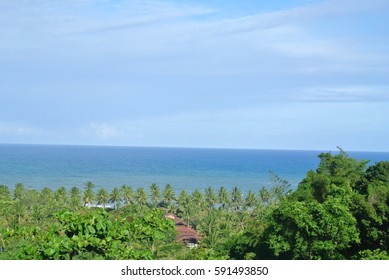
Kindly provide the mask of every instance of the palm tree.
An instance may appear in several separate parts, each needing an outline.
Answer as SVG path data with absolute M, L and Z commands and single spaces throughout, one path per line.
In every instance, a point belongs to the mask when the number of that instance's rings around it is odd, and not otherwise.
M 217 216 L 217 212 L 214 211 L 216 210 L 211 210 L 208 215 L 205 216 L 201 221 L 198 227 L 199 231 L 205 236 L 205 238 L 204 242 L 208 245 L 212 247 L 214 247 L 216 244 L 220 239 L 218 227 L 219 219 L 220 217 Z
M 56 190 L 56 192 L 54 194 L 55 199 L 59 207 L 62 208 L 68 205 L 68 201 L 69 199 L 67 191 L 65 187 L 63 186 Z
M 192 207 L 191 203 L 191 199 L 187 191 L 186 190 L 182 190 L 179 194 L 177 201 L 178 205 L 178 209 L 181 213 L 180 214 L 185 221 L 186 219 L 187 226 L 189 226 L 192 213 L 191 209 Z
M 98 204 L 103 206 L 104 210 L 105 209 L 105 205 L 109 198 L 109 195 L 106 189 L 102 188 L 98 191 L 96 198 Z
M 84 206 L 86 206 L 88 204 L 93 204 L 95 197 L 95 195 L 93 189 L 89 188 L 84 191 L 83 196 Z
M 14 200 L 20 200 L 25 191 L 24 186 L 22 183 L 18 183 L 15 185 L 14 194 Z
M 161 193 L 159 188 L 154 182 L 150 187 L 150 193 L 151 191 L 150 197 L 151 195 L 151 200 L 153 207 L 157 207 L 160 202 L 161 197 Z
M 4 185 L 0 185 L 0 201 L 7 201 L 11 200 L 11 196 L 10 193 L 8 186 Z
M 177 199 L 178 209 L 182 210 L 182 209 L 186 208 L 189 203 L 190 199 L 190 197 L 187 191 L 185 189 L 180 192 L 178 197 Z
M 219 189 L 218 198 L 219 202 L 221 205 L 222 209 L 226 209 L 227 206 L 230 202 L 229 194 L 224 186 L 223 186 Z
M 271 192 L 273 195 L 276 203 L 278 203 L 284 199 L 290 191 L 290 187 L 291 185 L 287 180 L 283 179 L 277 175 L 273 172 L 270 172 Z
M 136 202 L 142 207 L 143 206 L 147 203 L 148 197 L 147 193 L 143 187 L 139 188 L 138 188 L 135 195 Z
M 231 203 L 234 209 L 235 210 L 239 210 L 240 206 L 242 203 L 242 192 L 236 187 L 234 187 L 231 193 Z
M 247 221 L 249 214 L 249 213 L 241 211 L 237 212 L 235 212 L 235 214 L 232 218 L 233 222 L 235 226 L 235 229 L 238 230 L 244 231 Z
M 27 210 L 25 206 L 22 202 L 18 201 L 13 205 L 13 210 L 16 217 L 16 222 L 15 226 L 20 224 L 23 219 L 24 218 L 25 218 L 27 214 Z
M 52 201 L 46 202 L 48 201 L 43 201 L 41 198 L 41 193 L 40 195 L 39 191 L 32 189 L 28 189 L 30 190 L 26 190 L 21 201 L 26 208 L 28 212 L 32 209 L 35 204 L 45 204 L 52 207 L 54 205 Z M 52 194 L 52 192 L 50 189 L 50 193 Z
M 205 201 L 208 208 L 211 209 L 213 208 L 217 201 L 217 199 L 216 195 L 212 186 L 209 186 L 205 191 Z
M 197 211 L 201 211 L 203 207 L 204 203 L 204 198 L 202 193 L 197 189 L 195 189 L 192 194 L 191 197 L 192 200 L 195 206 Z
M 88 181 L 85 185 L 85 189 L 83 197 L 84 202 L 84 206 L 88 204 L 93 204 L 95 197 L 94 190 L 93 192 L 94 184 L 92 182 Z
M 245 199 L 245 207 L 249 209 L 253 209 L 257 203 L 257 199 L 254 192 L 250 190 L 249 191 Z
M 77 208 L 79 208 L 81 205 L 81 192 L 79 188 L 77 187 L 73 187 L 70 192 L 70 196 L 71 202 L 72 207 Z
M 109 202 L 113 203 L 116 210 L 117 209 L 118 209 L 120 205 L 121 199 L 122 199 L 121 194 L 119 189 L 115 187 L 112 191 L 110 195 L 110 197 Z
M 38 223 L 39 222 L 41 221 L 44 216 L 43 206 L 39 204 L 34 204 L 31 211 L 31 215 L 34 221 Z
M 271 198 L 271 193 L 264 187 L 262 187 L 259 192 L 259 197 L 261 204 L 265 206 L 269 205 Z
M 124 204 L 127 205 L 133 202 L 133 197 L 134 195 L 131 187 L 126 185 L 123 185 L 121 188 L 121 189 L 123 196 Z
M 87 183 L 86 181 L 85 188 L 88 189 L 93 189 L 94 188 L 94 184 L 90 181 L 88 181 Z
M 173 187 L 169 184 L 167 184 L 163 192 L 163 202 L 166 207 L 167 205 L 168 210 L 171 211 L 173 210 L 174 206 L 174 201 L 176 200 L 175 195 L 175 193 Z
M 50 210 L 54 210 L 53 208 L 54 204 L 54 200 L 55 200 L 53 191 L 51 189 L 47 188 L 43 188 L 40 195 L 41 199 L 43 205 L 46 205 L 46 208 L 49 208 Z

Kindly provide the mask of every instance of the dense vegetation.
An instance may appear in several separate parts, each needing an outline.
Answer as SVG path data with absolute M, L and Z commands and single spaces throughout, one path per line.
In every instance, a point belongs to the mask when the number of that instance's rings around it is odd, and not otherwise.
M 196 189 L 190 193 L 184 190 L 177 194 L 172 186 L 168 185 L 162 189 L 154 184 L 147 188 L 132 189 L 129 185 L 114 189 L 109 193 L 105 188 L 98 189 L 89 181 L 82 190 L 75 186 L 69 191 L 63 187 L 53 190 L 46 188 L 41 190 L 27 189 L 19 183 L 13 189 L 0 185 L 0 259 L 236 259 L 389 259 L 389 162 L 379 162 L 367 168 L 367 161 L 356 161 L 340 149 L 338 154 L 320 153 L 320 163 L 315 171 L 309 171 L 295 191 L 291 191 L 289 183 L 273 174 L 271 185 L 244 194 L 237 186 L 230 191 L 223 187 L 216 189 L 209 187 L 202 191 Z M 176 241 L 176 231 L 173 221 L 164 217 L 166 211 L 175 214 L 192 226 L 202 237 L 198 248 L 189 248 Z M 85 207 L 93 203 L 102 206 L 112 205 L 114 209 L 92 207 Z

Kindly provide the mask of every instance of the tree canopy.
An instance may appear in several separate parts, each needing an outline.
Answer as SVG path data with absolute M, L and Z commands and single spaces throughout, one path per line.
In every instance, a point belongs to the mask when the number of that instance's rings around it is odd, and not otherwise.
M 348 156 L 341 148 L 338 153 L 323 153 L 319 155 L 320 162 L 315 170 L 310 170 L 295 190 L 290 190 L 290 183 L 271 172 L 270 184 L 245 192 L 236 186 L 230 190 L 222 186 L 217 189 L 210 186 L 204 189 L 182 190 L 177 197 L 174 188 L 169 184 L 162 190 L 155 184 L 150 185 L 148 193 L 146 188 L 140 187 L 133 191 L 130 186 L 124 185 L 109 192 L 102 187 L 95 194 L 93 183 L 88 181 L 83 192 L 76 186 L 68 190 L 63 187 L 53 190 L 46 188 L 39 190 L 25 188 L 23 184 L 17 184 L 13 189 L 0 184 L 0 259 L 227 259 L 389 259 L 389 162 L 379 162 L 368 165 L 368 160 L 357 160 Z M 195 246 L 190 248 L 177 241 L 177 226 L 185 227 L 190 231 L 195 231 L 201 238 Z M 115 209 L 104 207 L 109 202 L 115 205 Z M 172 215 L 179 218 L 173 220 L 166 217 Z

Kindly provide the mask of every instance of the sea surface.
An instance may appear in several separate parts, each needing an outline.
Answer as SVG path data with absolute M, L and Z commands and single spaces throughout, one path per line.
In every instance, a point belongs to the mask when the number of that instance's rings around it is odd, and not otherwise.
M 126 184 L 134 188 L 143 187 L 148 188 L 153 182 L 162 188 L 167 184 L 172 185 L 177 192 L 185 188 L 190 192 L 196 188 L 203 190 L 210 185 L 216 188 L 223 186 L 230 190 L 237 185 L 244 192 L 250 190 L 256 191 L 270 185 L 270 172 L 290 182 L 292 189 L 296 188 L 298 184 L 305 176 L 308 171 L 316 168 L 319 162 L 318 156 L 322 151 L 263 150 L 213 149 L 179 148 L 121 147 L 93 146 L 26 145 L 0 144 L 0 184 L 12 187 L 17 183 L 22 183 L 27 187 L 39 189 L 46 187 L 54 189 L 64 186 L 69 189 L 75 186 L 82 188 L 89 181 L 93 182 L 96 187 L 103 187 L 108 190 Z M 389 161 L 389 153 L 373 152 L 347 152 L 351 158 L 370 160 L 370 165 L 382 160 Z M 336 149 L 332 152 L 337 153 Z

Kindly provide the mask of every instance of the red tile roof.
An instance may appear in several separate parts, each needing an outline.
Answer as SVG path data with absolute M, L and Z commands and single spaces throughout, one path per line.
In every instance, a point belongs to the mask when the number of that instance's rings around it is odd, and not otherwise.
M 196 230 L 189 226 L 177 216 L 171 213 L 165 213 L 165 217 L 171 219 L 175 222 L 176 229 L 178 233 L 176 239 L 177 242 L 183 242 L 186 244 L 191 243 L 195 243 L 196 245 L 200 239 L 201 241 L 201 236 L 198 234 Z

